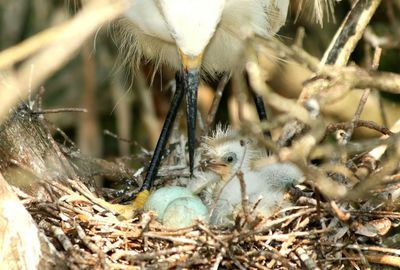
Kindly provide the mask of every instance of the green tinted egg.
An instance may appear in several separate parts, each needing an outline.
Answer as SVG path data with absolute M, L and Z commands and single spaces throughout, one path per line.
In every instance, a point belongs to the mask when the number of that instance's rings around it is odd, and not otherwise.
M 161 222 L 163 219 L 164 212 L 168 205 L 173 201 L 178 198 L 183 197 L 189 197 L 194 196 L 187 188 L 176 186 L 170 186 L 168 187 L 164 187 L 157 190 L 152 193 L 149 197 L 144 206 L 144 211 L 154 211 L 157 215 L 157 220 Z
M 208 209 L 199 198 L 194 196 L 184 197 L 178 198 L 174 200 L 169 204 L 165 210 L 162 222 L 164 226 L 171 228 L 180 228 L 190 226 L 194 224 L 196 219 L 202 220 L 208 223 L 209 219 Z

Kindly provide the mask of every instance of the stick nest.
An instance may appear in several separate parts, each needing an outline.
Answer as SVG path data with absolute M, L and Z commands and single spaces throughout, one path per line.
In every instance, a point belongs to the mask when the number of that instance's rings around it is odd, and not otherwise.
M 230 228 L 212 227 L 199 222 L 194 226 L 177 230 L 170 230 L 155 221 L 153 213 L 138 213 L 133 220 L 120 221 L 117 216 L 89 200 L 65 200 L 79 190 L 84 196 L 89 191 L 78 181 L 69 180 L 68 184 L 55 183 L 47 184 L 47 189 L 53 196 L 53 200 L 42 200 L 19 193 L 24 203 L 39 225 L 56 247 L 64 254 L 67 265 L 72 269 L 136 269 L 141 267 L 162 269 L 171 268 L 221 269 L 228 268 L 251 269 L 300 269 L 336 269 L 352 267 L 364 269 L 372 263 L 399 266 L 400 262 L 399 256 L 400 250 L 389 247 L 396 237 L 393 233 L 400 220 L 400 212 L 395 212 L 394 201 L 384 200 L 375 193 L 374 198 L 366 201 L 338 204 L 321 200 L 315 193 L 306 187 L 293 189 L 290 193 L 295 205 L 287 209 L 283 209 L 271 217 L 250 217 L 243 214 L 238 215 L 235 226 Z

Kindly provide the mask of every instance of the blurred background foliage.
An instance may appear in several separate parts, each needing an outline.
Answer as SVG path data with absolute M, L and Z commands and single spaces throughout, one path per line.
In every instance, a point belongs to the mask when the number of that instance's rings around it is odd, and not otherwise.
M 141 146 L 147 149 L 153 149 L 169 105 L 170 93 L 174 75 L 172 71 L 165 67 L 155 73 L 151 64 L 142 63 L 140 71 L 134 74 L 120 64 L 118 57 L 118 42 L 113 25 L 104 25 L 70 62 L 43 85 L 44 89 L 43 108 L 87 108 L 89 113 L 66 113 L 50 114 L 46 116 L 54 125 L 60 128 L 76 143 L 83 153 L 96 157 L 134 157 L 141 152 Z M 55 0 L 0 0 L 0 50 L 5 49 L 51 26 L 59 23 L 72 16 L 77 7 L 73 2 Z M 351 1 L 343 0 L 335 6 L 335 17 L 327 16 L 323 27 L 312 22 L 310 12 L 303 12 L 296 21 L 298 0 L 293 0 L 287 24 L 279 33 L 279 39 L 289 45 L 293 43 L 299 27 L 305 27 L 304 48 L 313 55 L 320 59 L 351 5 Z M 384 0 L 368 28 L 369 33 L 378 40 L 383 48 L 380 70 L 400 72 L 400 44 L 400 0 Z M 298 64 L 279 62 L 275 57 L 271 57 L 271 68 L 273 76 L 269 84 L 278 92 L 287 97 L 296 98 L 301 90 L 303 81 L 312 75 Z M 235 86 L 234 79 L 227 86 L 217 117 L 217 122 L 230 123 L 237 126 L 238 121 L 235 111 L 235 97 L 232 93 Z M 363 67 L 370 67 L 374 43 L 364 37 L 353 55 L 352 61 Z M 348 104 L 341 104 L 326 111 L 332 121 L 349 121 L 356 108 L 355 100 L 350 100 Z M 218 82 L 210 80 L 201 86 L 199 101 L 199 109 L 204 117 L 207 113 Z M 390 125 L 400 114 L 395 114 L 399 110 L 390 111 L 386 116 L 389 120 L 384 121 L 376 105 L 372 104 L 364 113 L 363 118 Z M 399 97 L 395 95 L 384 95 L 385 106 L 396 108 Z M 105 129 L 135 143 L 127 143 L 104 134 Z M 256 119 L 254 109 L 249 105 L 249 117 Z M 357 132 L 357 136 L 370 136 L 370 133 Z

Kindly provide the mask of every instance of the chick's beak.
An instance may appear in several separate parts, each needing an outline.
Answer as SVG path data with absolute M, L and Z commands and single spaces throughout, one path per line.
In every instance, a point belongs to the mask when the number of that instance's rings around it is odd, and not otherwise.
M 228 165 L 224 163 L 219 161 L 220 160 L 216 159 L 208 158 L 210 159 L 206 159 L 201 162 L 204 169 L 207 169 L 212 171 L 219 175 L 223 178 L 229 174 L 230 170 L 229 166 L 226 166 Z
M 202 53 L 196 56 L 192 56 L 185 54 L 180 50 L 181 62 L 182 60 L 183 77 L 184 87 L 186 95 L 186 103 L 187 123 L 188 137 L 189 159 L 190 171 L 191 177 L 193 174 L 194 162 L 195 140 L 196 130 L 197 108 L 197 94 L 199 82 L 199 76 L 202 59 Z

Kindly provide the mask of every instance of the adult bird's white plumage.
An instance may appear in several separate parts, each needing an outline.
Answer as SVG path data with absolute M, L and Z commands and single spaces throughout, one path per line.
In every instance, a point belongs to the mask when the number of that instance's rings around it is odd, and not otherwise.
M 157 64 L 167 64 L 176 70 L 180 69 L 182 63 L 179 54 L 179 50 L 190 57 L 204 53 L 202 69 L 212 75 L 216 71 L 231 71 L 237 64 L 237 58 L 243 50 L 243 41 L 248 35 L 253 33 L 268 38 L 274 36 L 285 23 L 289 7 L 290 0 L 134 0 L 130 9 L 126 12 L 120 22 L 121 41 L 121 53 L 126 61 L 139 63 L 142 57 Z M 324 15 L 333 16 L 333 5 L 336 0 L 301 0 L 299 9 L 309 9 L 313 17 L 322 25 Z
M 135 0 L 132 6 L 125 14 L 125 18 L 120 22 L 124 25 L 122 29 L 124 54 L 128 53 L 127 61 L 144 58 L 159 64 L 166 64 L 179 71 L 185 58 L 193 59 L 203 54 L 201 66 L 205 72 L 212 75 L 216 72 L 230 71 L 238 65 L 238 58 L 242 53 L 245 39 L 252 33 L 265 37 L 272 37 L 281 27 L 285 22 L 288 10 L 289 0 Z
M 267 157 L 266 152 L 258 145 L 248 138 L 241 136 L 230 129 L 223 129 L 219 126 L 212 137 L 206 137 L 200 148 L 201 158 L 205 171 L 199 173 L 198 179 L 193 179 L 189 182 L 188 187 L 192 192 L 200 194 L 210 209 L 212 214 L 210 221 L 213 224 L 230 224 L 234 222 L 234 217 L 242 208 L 242 192 L 239 178 L 237 174 L 239 171 L 243 174 L 243 178 L 245 185 L 245 191 L 249 201 L 252 205 L 258 202 L 255 212 L 267 216 L 272 214 L 278 209 L 286 206 L 291 203 L 285 199 L 284 195 L 287 190 L 288 186 L 297 184 L 302 177 L 301 171 L 294 165 L 290 163 L 274 163 L 261 166 L 256 163 L 261 159 Z

